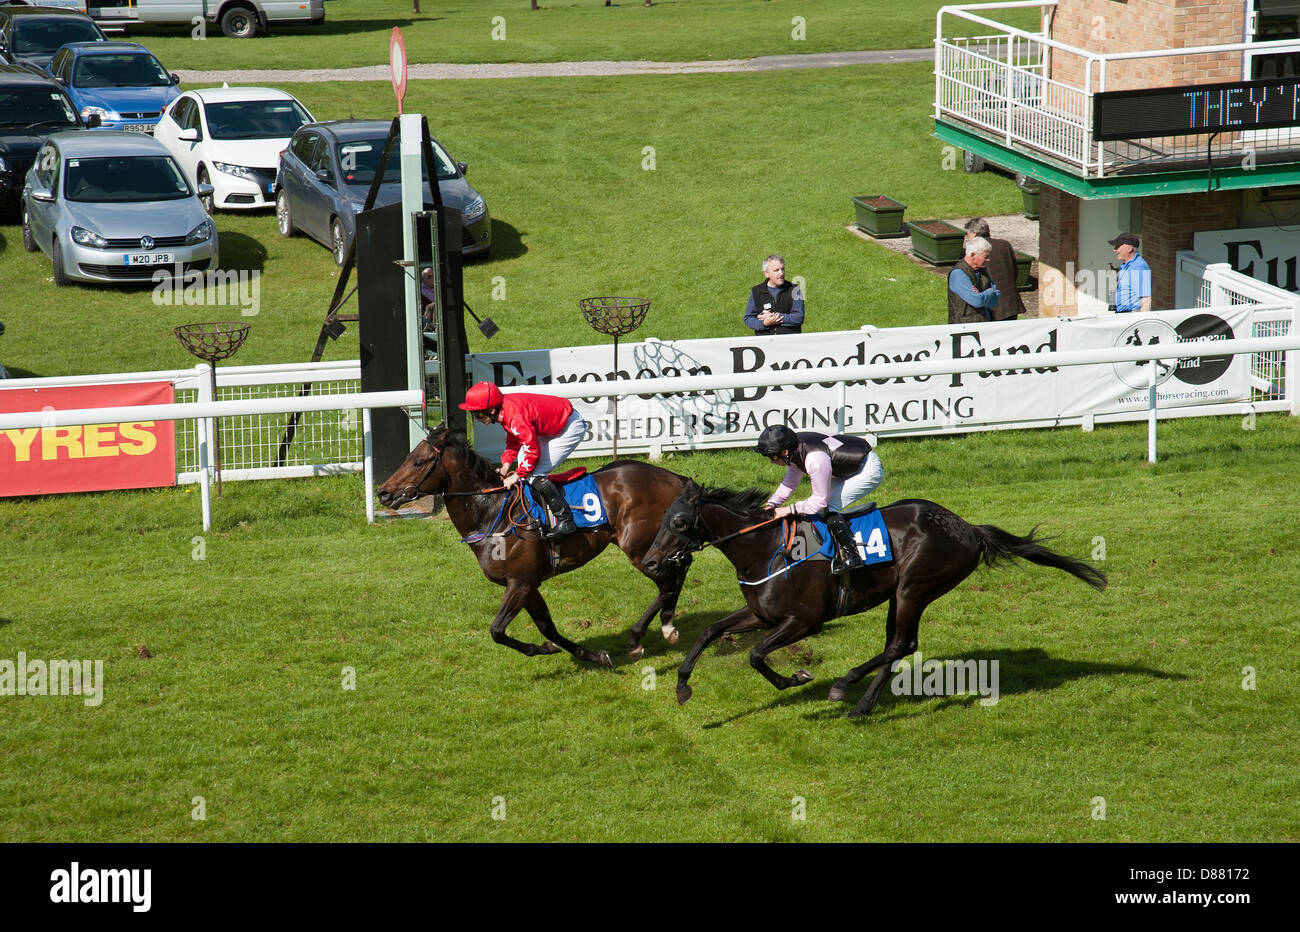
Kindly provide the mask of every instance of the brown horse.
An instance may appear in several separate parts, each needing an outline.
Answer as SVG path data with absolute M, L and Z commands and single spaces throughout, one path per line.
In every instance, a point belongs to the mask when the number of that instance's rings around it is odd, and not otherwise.
M 612 667 L 607 651 L 594 653 L 560 636 L 538 588 L 542 581 L 586 564 L 613 542 L 658 586 L 658 595 L 630 632 L 628 651 L 634 661 L 643 655 L 641 643 L 652 617 L 659 612 L 662 636 L 673 645 L 679 636 L 671 621 L 690 563 L 689 559 L 666 566 L 660 575 L 644 568 L 642 557 L 654 539 L 665 511 L 690 480 L 666 470 L 638 461 L 616 461 L 591 474 L 603 499 L 608 523 L 550 540 L 543 539 L 534 523 L 511 519 L 506 495 L 494 466 L 469 448 L 463 435 L 441 425 L 430 432 L 376 493 L 385 507 L 396 507 L 423 494 L 442 494 L 453 524 L 474 553 L 485 577 L 507 589 L 490 631 L 494 640 L 529 656 L 567 651 L 582 660 Z M 523 607 L 546 640 L 542 645 L 521 642 L 507 635 L 506 628 Z
M 642 560 L 646 571 L 661 570 L 712 543 L 736 566 L 747 605 L 704 630 L 678 670 L 677 698 L 682 705 L 692 696 L 688 679 L 702 651 L 723 634 L 772 629 L 750 652 L 750 665 L 780 690 L 810 682 L 814 677 L 803 669 L 788 678 L 775 673 L 764 660 L 772 651 L 817 633 L 828 619 L 861 613 L 889 600 L 885 650 L 840 678 L 830 689 L 829 700 L 842 702 L 848 689 L 874 670 L 882 670 L 849 715 L 865 715 L 876 703 L 894 663 L 917 651 L 919 621 L 925 608 L 971 575 L 982 562 L 991 567 L 1017 558 L 1066 571 L 1100 591 L 1106 586 L 1106 575 L 1089 564 L 1041 547 L 1033 533 L 1021 538 L 993 526 L 973 526 L 940 505 L 926 500 L 903 500 L 880 509 L 893 547 L 893 563 L 864 566 L 843 577 L 834 576 L 827 560 L 804 560 L 773 576 L 773 558 L 784 548 L 784 521 L 771 521 L 770 513 L 758 510 L 766 497 L 765 492 L 703 489 L 691 482 L 680 498 L 667 509 L 659 535 Z M 778 558 L 776 569 L 788 563 Z

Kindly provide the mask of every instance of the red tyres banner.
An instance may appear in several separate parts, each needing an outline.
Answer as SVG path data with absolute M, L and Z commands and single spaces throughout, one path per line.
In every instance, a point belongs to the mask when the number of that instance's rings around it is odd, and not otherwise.
M 0 430 L 0 496 L 34 495 L 81 491 L 172 486 L 176 484 L 174 421 L 144 421 L 93 425 Z M 0 413 L 173 403 L 174 393 L 171 382 L 142 383 L 24 389 L 0 389 Z

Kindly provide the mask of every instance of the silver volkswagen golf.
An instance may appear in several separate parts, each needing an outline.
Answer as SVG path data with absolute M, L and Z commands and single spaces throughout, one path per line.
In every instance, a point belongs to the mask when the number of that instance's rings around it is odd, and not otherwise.
M 215 267 L 219 256 L 217 230 L 199 200 L 212 194 L 211 186 L 201 185 L 196 192 L 165 147 L 151 136 L 107 130 L 76 130 L 49 135 L 26 178 L 23 194 L 23 243 L 28 252 L 39 249 L 52 259 L 54 282 L 61 286 L 75 280 L 101 282 L 149 282 L 162 267 L 178 275 Z

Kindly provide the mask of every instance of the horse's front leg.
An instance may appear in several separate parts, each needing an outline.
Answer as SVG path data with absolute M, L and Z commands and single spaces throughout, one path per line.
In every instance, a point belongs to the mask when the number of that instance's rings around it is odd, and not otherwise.
M 705 629 L 695 643 L 679 668 L 676 691 L 678 704 L 683 705 L 692 697 L 692 690 L 688 683 L 689 678 L 698 659 L 706 648 L 724 634 L 746 632 L 759 629 L 765 626 L 748 606 L 735 612 Z
M 787 616 L 785 620 L 775 628 L 751 650 L 749 658 L 751 666 L 762 675 L 778 690 L 783 690 L 791 687 L 805 685 L 814 679 L 812 674 L 801 668 L 788 678 L 775 672 L 766 662 L 766 657 L 774 650 L 797 642 L 815 631 L 815 627 L 797 616 Z
M 529 644 L 510 637 L 506 632 L 507 627 L 525 604 L 530 593 L 537 594 L 535 586 L 513 579 L 508 582 L 501 605 L 491 627 L 491 636 L 496 643 L 505 645 L 527 656 L 558 653 L 560 649 L 556 644 L 548 642 L 542 645 Z
M 595 653 L 561 636 L 558 632 L 551 617 L 549 609 L 539 591 L 534 586 L 529 591 L 523 604 L 538 629 L 547 640 L 547 644 L 564 649 L 580 660 L 612 668 L 612 662 L 606 650 Z
M 654 579 L 659 590 L 658 595 L 631 630 L 628 643 L 628 655 L 633 660 L 639 660 L 645 651 L 641 644 L 649 625 L 655 614 L 659 612 L 662 636 L 670 644 L 676 644 L 679 636 L 677 629 L 671 622 L 691 561 L 689 555 L 669 579 Z

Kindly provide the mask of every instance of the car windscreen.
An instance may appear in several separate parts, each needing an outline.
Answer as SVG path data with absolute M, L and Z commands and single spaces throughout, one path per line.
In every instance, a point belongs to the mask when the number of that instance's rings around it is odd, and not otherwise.
M 109 202 L 133 202 L 183 199 L 191 196 L 190 187 L 174 161 L 167 155 L 135 155 L 127 156 L 69 158 L 66 163 L 65 182 L 65 195 L 69 201 L 102 203 Z
M 77 125 L 76 115 L 70 103 L 63 93 L 40 87 L 0 88 L 0 127 L 24 127 Z
M 337 154 L 343 183 L 352 186 L 369 187 L 373 182 L 378 164 L 386 139 L 380 138 L 369 140 L 357 140 L 338 143 Z M 434 157 L 437 162 L 437 177 L 441 180 L 456 177 L 457 170 L 447 153 L 435 142 L 433 146 Z M 385 183 L 400 183 L 400 168 L 397 148 L 395 145 L 385 172 Z M 423 182 L 428 185 L 427 170 L 422 172 Z
M 119 54 L 93 54 L 80 56 L 77 60 L 73 75 L 72 86 L 82 88 L 140 87 L 165 87 L 171 85 L 170 76 L 156 59 L 148 53 L 123 53 Z
M 12 51 L 16 54 L 52 54 L 66 43 L 89 41 L 102 41 L 103 36 L 91 22 L 71 17 L 59 17 L 48 19 L 36 19 L 25 17 L 15 17 L 13 46 Z
M 267 139 L 291 137 L 298 128 L 311 120 L 310 116 L 295 100 L 265 100 L 261 101 L 236 101 L 216 103 L 205 103 L 204 108 L 211 138 L 225 140 L 248 139 Z

